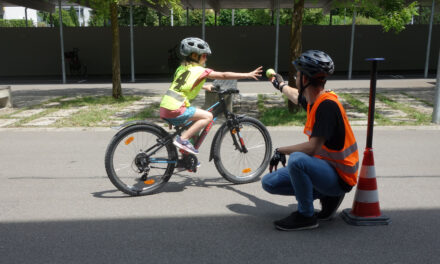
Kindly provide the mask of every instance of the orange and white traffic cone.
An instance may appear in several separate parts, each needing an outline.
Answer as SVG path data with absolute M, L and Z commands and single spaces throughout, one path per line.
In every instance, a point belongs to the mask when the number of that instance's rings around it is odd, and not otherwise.
M 354 225 L 386 225 L 391 222 L 389 218 L 381 214 L 380 210 L 378 192 L 375 172 L 373 152 L 371 148 L 366 148 L 359 177 L 358 183 L 352 208 L 343 210 L 341 214 L 342 218 L 348 223 Z

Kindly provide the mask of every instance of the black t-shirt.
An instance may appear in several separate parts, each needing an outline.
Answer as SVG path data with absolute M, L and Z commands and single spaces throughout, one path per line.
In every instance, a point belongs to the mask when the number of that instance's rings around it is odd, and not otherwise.
M 342 114 L 337 103 L 331 100 L 325 100 L 320 103 L 316 111 L 315 117 L 315 121 L 311 137 L 321 137 L 325 139 L 324 145 L 328 148 L 336 151 L 340 150 L 344 147 L 345 137 L 345 126 Z M 343 190 L 347 192 L 353 188 L 340 178 L 340 184 Z M 300 102 L 304 107 L 304 98 Z M 310 108 L 311 109 L 313 105 L 311 105 Z
M 322 137 L 326 140 L 324 144 L 328 149 L 339 151 L 344 147 L 345 135 L 345 127 L 343 118 L 340 110 L 336 102 L 329 100 L 324 100 L 318 107 L 316 111 L 315 121 L 311 137 Z

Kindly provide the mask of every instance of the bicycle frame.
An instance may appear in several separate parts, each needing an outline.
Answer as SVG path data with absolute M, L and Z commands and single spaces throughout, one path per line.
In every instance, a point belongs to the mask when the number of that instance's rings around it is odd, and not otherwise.
M 231 129 L 231 135 L 233 139 L 234 144 L 240 152 L 247 153 L 247 149 L 244 142 L 239 129 L 238 124 L 236 121 L 236 115 L 227 110 L 225 101 L 224 96 L 226 92 L 224 93 L 219 93 L 219 101 L 218 101 L 208 108 L 206 110 L 213 113 L 213 120 L 203 129 L 198 138 L 195 144 L 195 148 L 198 149 L 201 145 L 217 119 L 218 116 L 223 113 L 225 117 L 228 126 L 236 126 L 233 133 Z M 158 141 L 155 145 L 144 151 L 148 156 L 154 155 L 160 149 L 170 143 L 169 141 L 173 140 L 175 136 L 180 135 L 181 133 L 192 125 L 193 121 L 190 121 L 182 126 L 176 127 L 176 131 L 174 133 L 170 134 L 163 138 L 156 140 Z M 176 163 L 177 161 L 164 160 L 160 159 L 150 159 L 150 163 Z M 239 143 L 234 135 L 237 132 L 239 139 Z M 227 93 L 232 95 L 232 92 Z

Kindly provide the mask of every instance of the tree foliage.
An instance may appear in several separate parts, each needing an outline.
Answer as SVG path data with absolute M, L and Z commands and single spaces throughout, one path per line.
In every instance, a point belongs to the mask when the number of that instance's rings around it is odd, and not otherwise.
M 362 15 L 368 18 L 370 17 L 378 20 L 386 32 L 393 30 L 398 33 L 405 29 L 405 26 L 411 21 L 412 17 L 418 15 L 418 2 L 414 1 L 408 5 L 406 0 L 356 0 L 352 1 L 345 1 L 337 4 L 338 10 L 341 11 L 344 9 L 349 11 L 349 14 L 353 14 L 353 10 Z
M 68 10 L 62 9 L 62 20 L 63 26 L 72 27 L 79 26 L 78 17 L 77 13 L 73 7 L 72 7 Z M 59 9 L 56 9 L 54 13 L 52 13 L 52 21 L 51 23 L 50 13 L 44 12 L 38 12 L 38 14 L 47 25 L 50 25 L 52 22 L 57 28 L 59 25 Z
M 26 20 L 24 19 L 0 19 L 0 27 L 26 27 Z M 34 24 L 32 19 L 29 19 L 28 22 L 28 27 L 34 27 Z

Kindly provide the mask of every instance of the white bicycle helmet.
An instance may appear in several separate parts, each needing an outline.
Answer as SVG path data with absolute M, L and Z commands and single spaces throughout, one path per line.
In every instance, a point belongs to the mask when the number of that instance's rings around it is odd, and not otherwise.
M 182 56 L 186 57 L 190 55 L 191 53 L 195 53 L 199 55 L 206 54 L 210 55 L 211 53 L 210 47 L 209 47 L 208 43 L 203 40 L 199 38 L 194 37 L 190 37 L 182 40 L 180 46 L 180 52 Z

